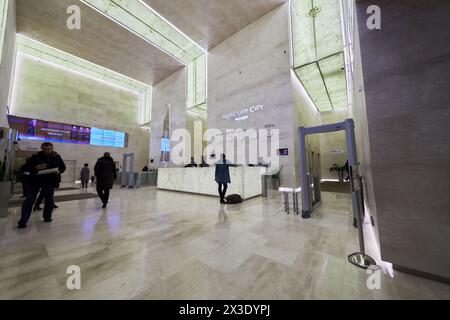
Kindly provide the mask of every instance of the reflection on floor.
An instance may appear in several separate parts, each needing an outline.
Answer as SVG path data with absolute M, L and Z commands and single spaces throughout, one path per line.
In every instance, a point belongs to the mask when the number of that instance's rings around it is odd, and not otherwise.
M 327 181 L 323 181 L 320 185 L 322 193 L 323 192 L 343 193 L 347 193 L 347 194 L 351 193 L 350 183 L 342 182 Z
M 102 211 L 100 201 L 93 199 L 60 203 L 52 224 L 42 224 L 40 215 L 34 214 L 26 230 L 15 229 L 19 213 L 19 209 L 13 209 L 9 218 L 0 220 L 0 299 L 385 299 L 450 298 L 450 286 L 397 272 L 394 278 L 382 275 L 381 290 L 369 290 L 366 285 L 368 277 L 365 271 L 355 268 L 346 261 L 347 254 L 357 251 L 357 233 L 351 226 L 350 194 L 323 193 L 323 204 L 310 220 L 303 220 L 298 216 L 284 214 L 281 195 L 272 193 L 268 199 L 256 198 L 239 205 L 220 205 L 216 198 L 159 191 L 150 187 L 137 190 L 114 190 L 109 208 Z M 71 264 L 81 267 L 82 290 L 69 290 L 65 284 L 69 276 L 66 272 Z M 81 191 L 67 191 L 62 194 L 68 194 Z

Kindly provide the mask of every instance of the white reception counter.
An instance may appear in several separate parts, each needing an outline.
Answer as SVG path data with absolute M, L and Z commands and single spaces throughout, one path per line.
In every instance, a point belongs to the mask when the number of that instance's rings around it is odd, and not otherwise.
M 217 185 L 215 181 L 215 166 L 205 168 L 162 168 L 158 169 L 158 189 L 183 192 L 207 195 L 218 196 Z M 258 167 L 230 167 L 231 184 L 228 185 L 227 195 L 238 194 L 245 200 L 262 194 L 261 175 L 264 171 Z

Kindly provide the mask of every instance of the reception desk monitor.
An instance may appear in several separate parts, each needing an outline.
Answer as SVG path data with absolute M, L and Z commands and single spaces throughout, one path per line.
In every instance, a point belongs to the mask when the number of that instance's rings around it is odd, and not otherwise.
M 101 129 L 55 122 L 12 116 L 8 116 L 9 124 L 11 128 L 18 130 L 19 134 L 19 139 L 24 140 L 30 140 L 56 142 L 65 143 L 112 147 L 119 148 L 124 148 L 126 145 L 126 133 Z

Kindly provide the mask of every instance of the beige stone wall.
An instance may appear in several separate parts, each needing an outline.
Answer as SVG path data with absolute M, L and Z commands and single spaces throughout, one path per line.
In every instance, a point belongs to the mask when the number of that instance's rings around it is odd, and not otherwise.
M 372 169 L 372 161 L 370 144 L 369 129 L 367 115 L 367 109 L 365 97 L 361 55 L 359 41 L 359 33 L 356 25 L 354 32 L 355 54 L 355 73 L 353 99 L 352 115 L 355 121 L 355 133 L 358 159 L 360 163 L 360 171 L 363 181 L 363 187 L 365 207 L 367 213 L 372 216 L 375 222 L 374 227 L 375 235 L 379 248 L 379 226 L 378 222 L 376 201 Z
M 266 125 L 271 125 L 280 130 L 280 148 L 289 148 L 289 156 L 280 158 L 280 163 L 283 167 L 282 176 L 282 184 L 286 186 L 296 186 L 295 150 L 294 139 L 293 99 L 291 88 L 289 49 L 288 5 L 284 4 L 266 15 L 220 44 L 208 53 L 208 129 L 215 128 L 220 130 L 231 129 L 264 129 Z M 250 114 L 248 119 L 243 121 L 236 121 L 223 119 L 224 113 L 235 112 L 256 105 L 264 105 L 264 111 L 258 113 Z
M 293 131 L 293 136 L 295 155 L 295 168 L 300 168 L 298 141 L 298 127 L 311 127 L 320 125 L 320 116 L 310 98 L 293 71 L 291 73 L 291 83 L 294 105 L 293 112 L 294 116 Z M 316 155 L 321 154 L 320 135 L 307 136 L 306 141 L 308 155 L 312 152 Z M 300 178 L 299 169 L 296 169 L 296 185 L 300 187 Z M 317 170 L 321 170 L 318 167 Z
M 9 99 L 10 87 L 13 70 L 14 59 L 15 55 L 15 47 L 16 25 L 15 4 L 15 0 L 10 0 L 3 46 L 0 69 L 0 127 L 9 127 L 6 116 Z
M 371 165 L 382 257 L 396 266 L 439 276 L 450 279 L 450 251 L 448 247 L 450 240 L 450 140 L 450 89 L 450 21 L 448 17 L 450 2 L 437 0 L 383 1 L 377 3 L 381 8 L 383 17 L 381 30 L 371 31 L 366 28 L 366 10 L 372 1 L 361 1 L 357 2 L 367 119 L 368 138 L 371 155 Z
M 186 68 L 182 68 L 153 87 L 152 116 L 150 150 L 150 158 L 155 160 L 155 166 L 160 166 L 161 142 L 163 132 L 164 118 L 168 107 L 170 106 L 170 132 L 172 133 L 177 129 L 186 129 L 186 73 Z M 172 143 L 172 148 L 176 144 Z
M 191 154 L 195 159 L 196 163 L 201 163 L 201 156 L 206 148 L 207 142 L 202 139 L 208 127 L 206 119 L 196 114 L 189 112 L 187 112 L 186 124 L 186 128 L 191 136 Z M 200 125 L 201 122 L 201 126 L 202 132 L 196 135 L 195 129 L 195 125 Z M 197 154 L 195 148 L 201 149 L 201 154 Z
M 19 53 L 16 64 L 16 79 L 14 83 L 15 92 L 12 98 L 12 114 L 19 116 L 35 118 L 46 120 L 125 132 L 129 133 L 129 141 L 128 148 L 122 149 L 55 143 L 56 151 L 62 155 L 65 160 L 77 160 L 77 173 L 85 162 L 93 166 L 97 158 L 107 151 L 111 153 L 115 160 L 122 162 L 122 154 L 135 152 L 137 170 L 140 170 L 149 159 L 149 132 L 137 126 L 139 100 L 139 96 L 133 93 L 53 65 Z M 38 150 L 40 142 L 22 141 L 19 147 L 24 150 Z

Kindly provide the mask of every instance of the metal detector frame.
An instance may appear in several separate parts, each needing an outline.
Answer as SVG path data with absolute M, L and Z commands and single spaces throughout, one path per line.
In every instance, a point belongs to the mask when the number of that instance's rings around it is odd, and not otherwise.
M 124 153 L 123 155 L 122 172 L 122 181 L 120 181 L 121 187 L 126 188 L 124 187 L 131 188 L 129 189 L 134 188 L 135 184 L 134 181 L 134 176 L 133 178 L 135 167 L 134 169 L 135 164 L 135 160 L 134 162 L 135 157 L 134 153 L 130 153 L 128 154 Z M 129 165 L 129 170 L 128 167 L 128 163 Z
M 373 259 L 365 254 L 365 249 L 363 228 L 364 214 L 365 216 L 362 194 L 362 180 L 359 173 L 359 165 L 357 156 L 355 134 L 354 130 L 355 126 L 353 119 L 348 119 L 343 122 L 307 128 L 301 126 L 298 130 L 300 167 L 301 178 L 302 212 L 302 217 L 306 219 L 311 217 L 312 212 L 320 203 L 314 206 L 311 204 L 311 195 L 310 190 L 311 186 L 308 179 L 307 164 L 306 136 L 314 134 L 336 132 L 341 131 L 345 131 L 346 135 L 346 139 L 349 161 L 349 173 L 351 181 L 352 203 L 352 207 L 354 222 L 354 226 L 358 228 L 358 232 L 360 248 L 360 252 L 349 255 L 349 261 L 357 266 L 365 268 L 376 263 Z

